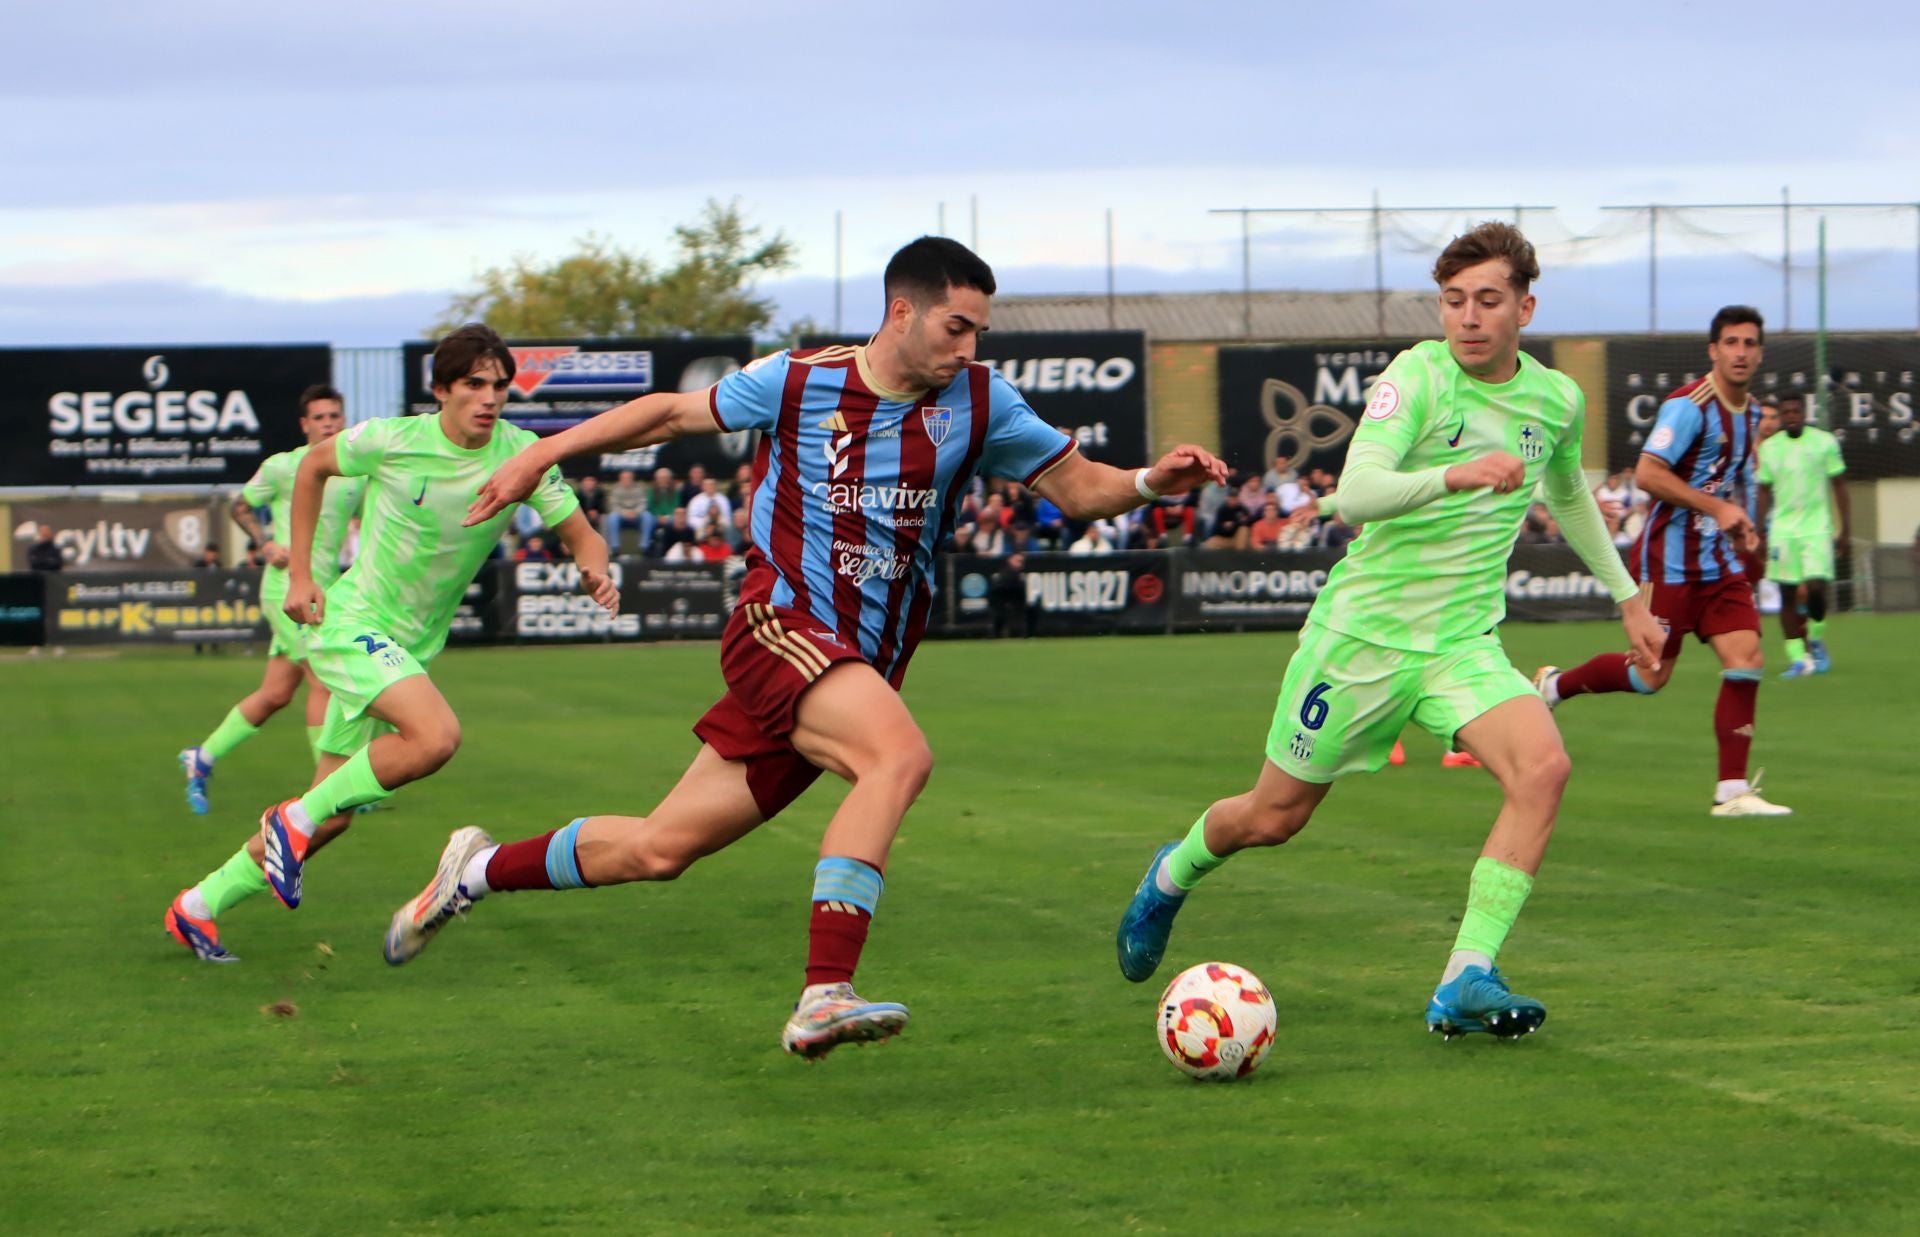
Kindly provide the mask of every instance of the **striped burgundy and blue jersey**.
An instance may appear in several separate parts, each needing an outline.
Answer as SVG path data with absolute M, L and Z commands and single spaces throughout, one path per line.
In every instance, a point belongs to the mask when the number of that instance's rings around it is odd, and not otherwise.
M 895 685 L 928 620 L 935 551 L 975 473 L 1033 483 L 1076 448 L 1073 438 L 1042 421 L 1012 384 L 984 364 L 968 364 L 944 390 L 916 394 L 887 391 L 874 380 L 863 347 L 835 346 L 784 352 L 759 359 L 711 388 L 711 410 L 724 431 L 760 430 L 750 512 L 751 547 L 739 601 L 803 610 L 860 653 Z
M 1745 506 L 1754 473 L 1754 443 L 1758 421 L 1757 404 L 1750 398 L 1738 412 L 1725 407 L 1711 375 L 1674 391 L 1662 405 L 1643 451 L 1665 462 L 1680 479 L 1696 489 Z M 1712 516 L 1658 500 L 1652 502 L 1641 535 L 1630 556 L 1635 575 L 1641 583 L 1702 583 L 1743 575 L 1738 554 Z

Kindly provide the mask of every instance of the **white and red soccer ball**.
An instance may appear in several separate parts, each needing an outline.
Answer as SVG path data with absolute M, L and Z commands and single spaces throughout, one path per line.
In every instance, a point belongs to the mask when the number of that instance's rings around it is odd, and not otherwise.
M 1178 1070 L 1200 1080 L 1229 1081 L 1247 1076 L 1262 1062 L 1272 1045 L 1277 1019 L 1273 998 L 1264 984 L 1245 968 L 1226 962 L 1207 962 L 1190 967 L 1175 977 L 1162 995 L 1157 1017 L 1157 1037 L 1163 1052 Z

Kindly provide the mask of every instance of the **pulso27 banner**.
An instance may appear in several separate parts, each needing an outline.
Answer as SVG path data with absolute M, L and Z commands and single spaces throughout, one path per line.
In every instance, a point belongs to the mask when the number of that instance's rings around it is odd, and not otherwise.
M 1920 475 L 1920 425 L 1915 422 L 1916 374 L 1920 374 L 1920 341 L 1911 336 L 1844 336 L 1829 338 L 1830 410 L 1816 422 L 1836 434 L 1851 479 Z M 1608 468 L 1613 470 L 1634 468 L 1664 400 L 1680 387 L 1697 380 L 1712 371 L 1705 335 L 1607 341 L 1606 358 Z M 1751 381 L 1751 391 L 1763 397 L 1793 393 L 1805 396 L 1816 388 L 1815 341 L 1799 335 L 1769 337 L 1761 366 Z
M 255 572 L 201 571 L 64 574 L 47 579 L 48 641 L 59 644 L 96 644 L 119 643 L 169 644 L 264 640 L 268 633 L 258 598 L 259 575 Z
M 217 544 L 217 523 L 213 510 L 205 502 L 172 502 L 112 503 L 96 501 L 15 502 L 10 509 L 15 562 L 24 562 L 26 548 L 36 540 L 39 524 L 50 525 L 66 560 L 64 570 L 93 572 L 192 567 L 200 565 L 205 548 Z
M 1402 340 L 1314 345 L 1222 347 L 1217 355 L 1220 451 L 1229 467 L 1247 475 L 1259 475 L 1279 460 L 1282 466 L 1303 474 L 1316 467 L 1338 474 L 1375 382 L 1393 359 L 1415 341 Z M 1552 365 L 1551 341 L 1526 341 L 1523 350 L 1543 364 Z
M 991 332 L 979 338 L 977 357 L 1018 389 L 1041 418 L 1073 435 L 1086 458 L 1121 467 L 1134 467 L 1151 462 L 1144 332 L 1131 331 Z M 802 347 L 866 343 L 866 336 L 826 335 L 802 337 Z
M 264 457 L 300 444 L 297 399 L 305 387 L 330 380 L 332 352 L 324 345 L 270 346 L 0 349 L 0 486 L 126 486 L 134 484 L 238 485 L 246 481 Z
M 698 339 L 675 338 L 508 341 L 517 365 L 504 412 L 508 421 L 543 435 L 558 432 L 647 393 L 702 390 L 738 369 L 754 356 L 752 342 L 747 336 Z M 659 467 L 669 467 L 682 479 L 694 463 L 725 481 L 753 457 L 751 432 L 699 436 L 613 455 L 570 461 L 569 473 L 634 471 L 643 480 Z M 409 414 L 433 413 L 438 407 L 431 383 L 432 343 L 415 342 L 403 345 L 405 393 Z
M 1123 552 L 1095 557 L 1050 553 L 1028 555 L 1022 572 L 1010 573 L 1007 560 L 973 555 L 943 555 L 941 585 L 948 594 L 949 606 L 936 602 L 936 610 L 945 621 L 937 623 L 937 634 L 976 634 L 992 630 L 995 607 L 1025 609 L 1033 634 L 1128 632 L 1166 632 L 1169 614 L 1168 555 L 1158 552 Z

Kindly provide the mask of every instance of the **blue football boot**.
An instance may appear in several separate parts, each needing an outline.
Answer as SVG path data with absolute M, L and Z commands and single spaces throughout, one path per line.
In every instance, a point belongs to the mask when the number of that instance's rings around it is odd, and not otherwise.
M 1811 657 L 1813 672 L 1819 674 L 1829 673 L 1831 669 L 1831 659 L 1824 640 L 1808 640 L 1808 650 Z
M 1159 889 L 1155 877 L 1160 866 L 1177 847 L 1178 842 L 1169 842 L 1157 851 L 1121 920 L 1115 937 L 1120 971 L 1129 981 L 1142 982 L 1151 977 L 1159 965 L 1167 945 L 1173 920 L 1184 900 L 1184 896 L 1170 897 Z
M 1429 1033 L 1438 1032 L 1446 1039 L 1474 1032 L 1486 1032 L 1500 1038 L 1512 1038 L 1535 1032 L 1545 1020 L 1547 1010 L 1538 1000 L 1512 994 L 1496 968 L 1490 970 L 1470 965 L 1451 981 L 1436 988 L 1427 1009 L 1426 1020 Z
M 186 798 L 191 811 L 204 816 L 209 810 L 207 783 L 213 771 L 213 761 L 207 757 L 203 749 L 197 746 L 181 751 L 178 755 L 178 760 L 186 778 Z

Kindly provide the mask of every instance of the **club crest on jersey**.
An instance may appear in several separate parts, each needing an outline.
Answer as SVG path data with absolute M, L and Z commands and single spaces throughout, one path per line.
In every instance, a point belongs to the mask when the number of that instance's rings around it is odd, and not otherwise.
M 930 440 L 936 447 L 942 444 L 951 430 L 953 417 L 952 409 L 945 407 L 929 407 L 922 410 L 923 425 Z
M 1537 425 L 1528 424 L 1522 427 L 1518 434 L 1518 443 L 1521 454 L 1528 462 L 1536 462 L 1546 454 L 1545 434 Z

